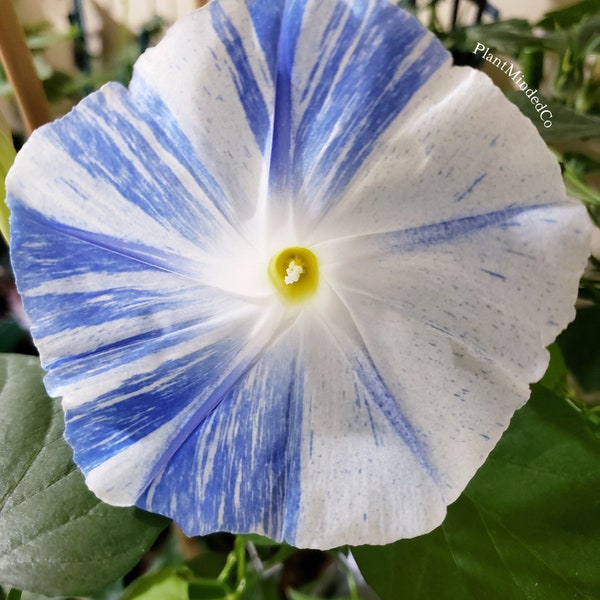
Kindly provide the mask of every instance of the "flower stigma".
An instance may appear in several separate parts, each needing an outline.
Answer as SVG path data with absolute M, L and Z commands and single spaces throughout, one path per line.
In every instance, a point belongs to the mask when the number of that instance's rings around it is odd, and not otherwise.
M 276 289 L 286 301 L 293 303 L 302 302 L 313 296 L 317 289 L 319 276 L 318 271 L 318 262 L 314 253 L 306 248 L 300 247 L 289 247 L 275 254 L 270 260 L 268 269 L 270 278 Z

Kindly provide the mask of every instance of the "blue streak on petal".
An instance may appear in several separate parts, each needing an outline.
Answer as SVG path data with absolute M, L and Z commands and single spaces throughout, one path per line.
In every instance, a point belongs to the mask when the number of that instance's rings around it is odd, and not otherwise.
M 197 318 L 166 325 L 141 333 L 125 335 L 116 341 L 99 345 L 88 351 L 69 355 L 46 363 L 45 367 L 53 372 L 47 376 L 49 383 L 60 378 L 59 369 L 67 370 L 70 383 L 84 381 L 91 376 L 105 373 L 112 370 L 116 364 L 123 365 L 148 354 L 151 348 L 155 350 L 164 349 L 167 342 L 171 345 L 194 339 L 198 334 L 195 330 L 200 327 Z M 78 316 L 77 327 L 93 326 L 95 321 L 108 323 L 124 316 L 123 314 L 110 314 L 106 307 L 114 308 L 115 300 L 101 308 L 91 306 L 86 312 L 86 316 L 94 312 L 107 312 L 104 322 L 97 319 L 85 319 Z M 152 311 L 173 308 L 176 303 L 172 301 L 152 306 Z M 58 301 L 73 303 L 74 299 L 65 294 L 56 297 Z M 93 303 L 92 294 L 80 294 L 82 301 Z M 128 318 L 140 318 L 140 314 L 132 307 Z M 137 299 L 139 292 L 135 290 L 129 294 Z M 125 302 L 127 298 L 120 294 L 119 300 Z M 42 302 L 49 297 L 39 298 Z M 109 289 L 106 294 L 112 294 Z M 145 348 L 140 353 L 140 347 Z M 151 313 L 147 308 L 145 312 Z
M 331 19 L 319 43 L 320 53 L 327 52 L 328 46 L 333 45 L 333 52 L 330 59 L 331 64 L 337 64 L 341 62 L 348 46 L 343 41 L 354 38 L 359 28 L 366 9 L 366 4 L 360 3 L 353 9 L 357 19 L 348 19 L 344 24 L 344 17 L 348 17 L 348 7 L 340 3 L 336 3 Z M 313 117 L 317 115 L 318 106 L 322 108 L 330 88 L 325 85 L 319 85 L 311 98 L 310 113 Z M 314 82 L 318 75 L 320 64 L 316 62 L 308 78 L 308 82 Z M 308 98 L 311 86 L 307 86 L 302 92 L 300 102 L 304 103 Z M 340 43 L 336 43 L 335 36 L 340 26 L 342 28 L 339 38 Z M 304 121 L 308 117 L 305 113 Z
M 519 223 L 514 219 L 525 213 L 547 208 L 550 204 L 540 204 L 525 206 L 512 206 L 496 211 L 454 219 L 393 232 L 382 234 L 381 239 L 384 244 L 388 244 L 392 249 L 409 252 L 425 246 L 426 247 L 449 242 L 465 237 L 480 230 L 495 227 L 518 227 Z
M 418 22 L 389 3 L 376 3 L 374 10 L 363 15 L 358 13 L 368 5 L 364 3 L 350 6 L 343 4 L 336 10 L 322 42 L 325 66 L 318 81 L 309 85 L 315 87 L 297 130 L 294 151 L 294 180 L 297 194 L 303 186 L 309 198 L 314 199 L 316 215 L 322 215 L 338 199 L 359 167 L 376 145 L 379 138 L 419 89 L 440 66 L 448 60 L 448 54 L 435 38 L 431 38 L 418 56 L 411 56 L 417 45 L 429 35 Z M 342 26 L 339 10 L 347 12 L 347 19 Z
M 280 31 L 283 12 L 283 3 L 279 2 L 275 3 L 268 3 L 263 0 L 245 0 L 259 43 L 263 51 L 272 81 L 276 82 L 276 77 L 278 57 L 279 37 L 278 32 Z
M 300 460 L 299 455 L 302 412 L 302 371 L 297 357 L 289 346 L 283 349 L 276 346 L 266 354 L 232 387 L 216 410 L 200 423 L 177 451 L 157 479 L 139 499 L 137 506 L 175 517 L 179 525 L 191 536 L 221 530 L 237 532 L 262 531 L 273 538 L 293 540 L 297 524 L 300 487 Z M 247 402 L 248 397 L 256 398 L 256 402 Z
M 450 330 L 444 327 L 435 324 L 430 322 L 426 322 L 425 325 L 443 333 L 449 335 L 454 335 Z
M 163 151 L 173 156 L 181 166 L 191 173 L 212 202 L 217 206 L 224 196 L 222 191 L 193 154 L 184 154 L 186 147 L 183 134 L 172 124 L 169 134 L 176 134 L 173 139 L 153 123 L 151 113 L 136 106 L 126 89 L 114 83 L 108 88 L 113 97 L 111 102 L 100 92 L 87 97 L 80 106 L 62 121 L 57 121 L 52 128 L 44 129 L 45 134 L 52 143 L 66 152 L 73 161 L 93 177 L 110 185 L 118 196 L 135 205 L 158 222 L 169 224 L 187 239 L 197 242 L 214 230 L 215 222 L 213 217 L 183 184 L 181 178 L 162 160 L 153 142 L 142 135 L 139 129 L 140 120 L 148 125 Z M 152 178 L 138 169 L 137 161 L 151 174 Z M 114 106 L 116 99 L 126 114 L 121 114 Z M 70 180 L 67 172 L 62 177 L 68 185 Z M 76 181 L 72 187 L 77 188 Z
M 440 481 L 435 469 L 428 460 L 426 450 L 410 423 L 401 410 L 397 401 L 384 382 L 372 361 L 366 349 L 361 344 L 350 357 L 354 370 L 370 396 L 364 400 L 377 406 L 394 430 L 414 456 L 416 460 L 434 481 Z
M 218 2 L 214 2 L 209 5 L 213 27 L 225 46 L 233 65 L 230 69 L 230 73 L 238 94 L 239 99 L 243 107 L 249 124 L 259 148 L 264 149 L 271 130 L 271 121 L 268 109 L 251 68 L 249 60 L 244 49 L 243 39 Z
M 480 270 L 485 273 L 495 278 L 503 280 L 507 280 L 505 276 L 499 273 L 485 269 L 481 268 Z
M 25 307 L 32 321 L 32 333 L 37 341 L 56 335 L 68 336 L 71 331 L 115 322 L 129 320 L 138 328 L 145 318 L 162 311 L 168 313 L 194 302 L 203 287 L 189 280 L 182 280 L 177 294 L 173 295 L 173 285 L 161 291 L 161 277 L 165 275 L 161 270 L 73 237 L 62 233 L 39 221 L 43 217 L 37 213 L 31 218 L 32 212 L 13 200 L 12 260 Z M 92 370 L 103 366 L 108 369 L 112 364 L 94 359 L 89 363 L 82 360 L 80 364 L 73 364 L 69 359 L 44 355 L 44 367 L 52 370 L 46 380 L 48 386 L 64 383 L 64 378 L 84 377 Z M 64 290 L 58 292 L 56 284 L 65 279 L 73 280 L 91 274 L 104 278 L 107 283 L 103 290 L 93 291 L 73 289 L 73 284 L 64 284 Z M 146 275 L 156 280 L 156 290 L 137 289 L 130 279 L 130 287 L 116 288 L 110 285 L 119 274 L 133 278 Z M 129 338 L 135 343 L 135 337 L 119 331 L 124 339 Z M 168 333 L 169 327 L 164 325 L 160 331 Z M 182 324 L 172 323 L 175 328 Z
M 163 453 L 164 460 L 168 460 L 173 452 L 184 442 L 196 426 L 204 420 L 221 401 L 225 392 L 238 380 L 247 365 L 239 364 L 237 345 L 231 341 L 224 340 L 205 346 L 199 350 L 161 363 L 150 372 L 135 373 L 114 389 L 77 408 L 66 411 L 66 437 L 75 449 L 76 462 L 86 472 L 96 467 L 177 417 L 185 410 L 191 413 Z M 198 335 L 192 328 L 178 333 L 177 337 L 166 336 L 159 342 L 174 348 L 183 342 L 192 340 Z M 136 360 L 163 348 L 146 345 L 126 349 L 130 355 L 126 360 Z M 219 381 L 222 373 L 227 374 Z M 156 470 L 163 465 L 157 464 Z
M 326 63 L 321 76 L 317 81 L 318 73 L 322 66 L 320 61 L 316 62 L 308 79 L 308 85 L 302 92 L 298 102 L 310 100 L 298 125 L 296 145 L 294 149 L 296 194 L 304 182 L 303 171 L 308 171 L 316 161 L 319 154 L 326 146 L 328 138 L 342 110 L 348 103 L 348 94 L 339 82 L 333 91 L 332 84 L 344 58 L 360 32 L 367 8 L 367 3 L 358 3 L 353 7 L 341 2 L 337 2 L 330 20 L 319 43 L 319 54 Z M 330 162 L 335 158 L 330 148 L 329 156 L 323 159 Z M 354 88 L 350 93 L 355 94 L 360 87 L 356 87 L 358 80 L 353 80 Z M 293 78 L 292 64 L 287 78 Z M 345 70 L 356 68 L 353 64 Z M 333 97 L 328 102 L 328 96 L 333 93 Z M 311 94 L 312 85 L 314 89 Z
M 278 41 L 278 50 L 275 79 L 275 104 L 269 181 L 271 189 L 275 192 L 289 191 L 290 185 L 292 158 L 291 154 L 292 108 L 291 74 L 296 48 L 296 43 L 300 33 L 304 10 L 303 3 L 292 0 L 286 4 Z
M 38 255 L 43 264 L 49 260 L 49 255 L 40 252 L 43 244 L 43 251 L 52 255 L 62 271 L 69 274 L 75 274 L 89 270 L 91 264 L 81 260 L 81 256 L 66 253 L 66 249 L 72 244 L 85 254 L 94 254 L 100 262 L 93 265 L 97 270 L 103 262 L 111 262 L 110 253 L 130 259 L 128 263 L 120 260 L 121 270 L 128 270 L 133 262 L 137 262 L 141 265 L 150 266 L 169 272 L 192 278 L 197 275 L 198 266 L 196 262 L 169 251 L 139 243 L 79 229 L 50 219 L 40 212 L 24 207 L 20 199 L 11 194 L 8 198 L 16 217 L 12 220 L 16 223 L 27 223 L 19 226 L 20 232 L 24 237 L 24 243 L 28 245 L 27 234 L 31 235 L 34 230 L 41 235 L 36 244 L 31 246 L 30 251 Z M 92 247 L 106 251 L 101 255 L 97 254 Z M 28 278 L 28 274 L 22 272 L 22 278 Z M 37 271 L 31 271 L 31 276 L 37 273 Z
M 467 196 L 472 193 L 479 183 L 486 177 L 487 173 L 484 173 L 475 178 L 475 179 L 464 191 L 460 193 L 455 196 L 455 201 L 458 202 L 462 200 Z
M 376 446 L 379 446 L 379 436 L 375 424 L 371 410 L 371 407 L 368 401 L 365 401 L 364 404 L 366 410 L 370 425 L 371 429 L 371 433 Z M 358 409 L 362 408 L 363 400 L 362 395 L 357 382 L 354 383 L 355 404 Z
M 155 138 L 165 151 L 171 155 L 183 166 L 206 195 L 214 204 L 216 208 L 221 210 L 231 222 L 232 216 L 224 211 L 224 207 L 231 206 L 223 189 L 198 156 L 188 137 L 181 129 L 171 111 L 161 98 L 153 89 L 140 75 L 136 73 L 130 85 L 131 94 L 122 96 L 122 102 L 132 115 L 141 120 L 148 120 Z

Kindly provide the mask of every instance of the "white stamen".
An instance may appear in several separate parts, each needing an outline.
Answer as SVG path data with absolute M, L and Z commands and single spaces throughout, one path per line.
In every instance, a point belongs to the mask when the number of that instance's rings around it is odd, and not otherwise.
M 284 279 L 284 284 L 289 285 L 297 282 L 304 271 L 302 266 L 298 264 L 293 260 L 292 260 L 286 270 L 286 276 Z

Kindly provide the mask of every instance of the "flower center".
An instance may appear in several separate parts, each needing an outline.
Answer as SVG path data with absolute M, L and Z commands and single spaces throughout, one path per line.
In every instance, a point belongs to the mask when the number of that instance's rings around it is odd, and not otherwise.
M 318 285 L 318 262 L 315 254 L 306 248 L 298 247 L 289 247 L 275 254 L 270 260 L 268 270 L 272 283 L 285 300 L 292 303 L 304 301 L 316 292 Z

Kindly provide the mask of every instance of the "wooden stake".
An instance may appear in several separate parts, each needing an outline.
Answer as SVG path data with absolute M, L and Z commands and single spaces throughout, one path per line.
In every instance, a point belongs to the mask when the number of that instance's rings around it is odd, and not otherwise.
M 51 120 L 48 104 L 41 82 L 37 75 L 31 54 L 27 46 L 25 36 L 19 22 L 11 0 L 0 0 L 0 59 L 8 80 L 12 87 L 28 136 L 36 128 Z

